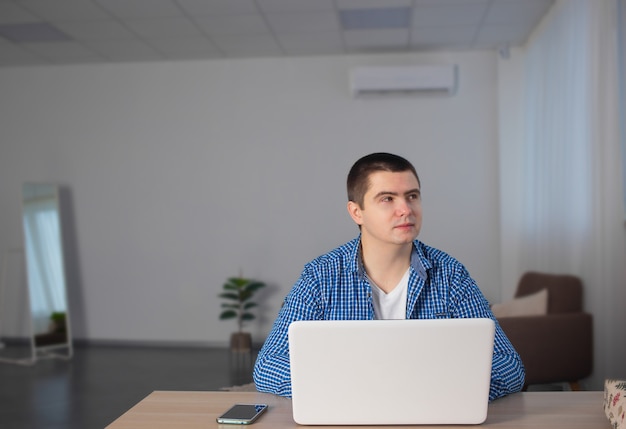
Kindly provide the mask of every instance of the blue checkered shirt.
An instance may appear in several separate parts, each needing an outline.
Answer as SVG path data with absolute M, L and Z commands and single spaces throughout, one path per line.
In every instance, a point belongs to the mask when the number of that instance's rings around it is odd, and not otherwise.
M 371 288 L 360 260 L 360 238 L 357 238 L 314 260 L 306 265 L 300 277 L 286 298 L 271 331 L 258 355 L 253 372 L 257 390 L 290 397 L 291 393 L 290 368 L 287 331 L 290 324 L 297 320 L 374 320 Z M 406 314 L 407 319 L 471 318 L 490 318 L 496 321 L 496 325 L 489 400 L 522 390 L 524 382 L 525 371 L 519 356 L 497 322 L 490 309 L 487 301 L 464 266 L 450 255 L 415 240 L 413 249 L 408 287 Z M 460 356 L 459 365 L 463 364 Z

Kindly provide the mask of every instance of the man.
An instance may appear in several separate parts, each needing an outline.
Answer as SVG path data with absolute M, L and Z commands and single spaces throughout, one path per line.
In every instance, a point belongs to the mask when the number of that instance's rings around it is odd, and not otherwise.
M 307 264 L 298 280 L 286 298 L 272 329 L 258 356 L 254 370 L 254 380 L 258 390 L 284 396 L 291 396 L 290 366 L 287 334 L 289 325 L 296 320 L 436 319 L 445 318 L 488 318 L 495 319 L 485 298 L 463 265 L 447 254 L 424 244 L 416 239 L 421 227 L 422 215 L 420 181 L 414 167 L 405 158 L 385 153 L 374 153 L 358 160 L 350 170 L 347 181 L 349 214 L 360 230 L 359 237 Z M 496 321 L 496 328 L 489 400 L 522 390 L 525 373 L 521 359 Z M 463 365 L 463 357 L 459 355 L 459 365 Z

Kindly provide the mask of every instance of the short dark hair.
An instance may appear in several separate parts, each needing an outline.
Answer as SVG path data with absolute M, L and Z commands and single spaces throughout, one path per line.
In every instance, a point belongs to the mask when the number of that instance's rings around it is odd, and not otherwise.
M 357 204 L 363 209 L 364 197 L 370 185 L 369 176 L 373 173 L 378 171 L 399 172 L 409 171 L 413 173 L 420 185 L 419 177 L 414 167 L 409 161 L 402 157 L 394 154 L 380 152 L 367 155 L 361 158 L 355 162 L 350 171 L 347 178 L 347 186 L 348 200 Z

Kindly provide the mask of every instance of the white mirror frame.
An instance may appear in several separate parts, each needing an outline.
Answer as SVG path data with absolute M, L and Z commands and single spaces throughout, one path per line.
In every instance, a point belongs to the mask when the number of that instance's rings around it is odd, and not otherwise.
M 22 190 L 22 215 L 28 292 L 31 353 L 31 360 L 34 364 L 39 357 L 70 359 L 73 354 L 69 304 L 65 267 L 62 227 L 62 215 L 60 207 L 60 191 L 58 186 L 44 183 L 39 184 L 25 183 Z M 64 320 L 59 325 L 55 325 L 52 319 L 53 314 L 64 314 Z

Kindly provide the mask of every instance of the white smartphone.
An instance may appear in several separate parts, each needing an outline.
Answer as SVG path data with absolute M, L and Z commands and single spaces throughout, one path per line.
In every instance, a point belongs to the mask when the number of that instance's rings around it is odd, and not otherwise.
M 217 422 L 223 424 L 250 424 L 257 420 L 268 408 L 268 404 L 235 404 L 223 414 L 217 418 Z

